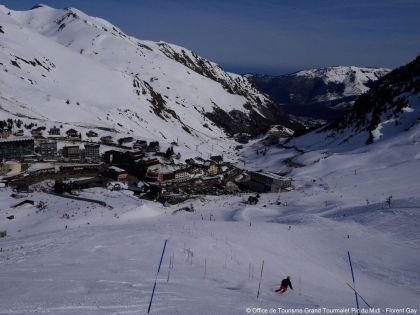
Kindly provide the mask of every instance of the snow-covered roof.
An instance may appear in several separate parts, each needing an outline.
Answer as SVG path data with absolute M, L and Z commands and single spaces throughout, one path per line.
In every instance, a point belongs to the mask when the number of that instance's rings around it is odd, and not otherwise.
M 119 173 L 123 173 L 127 172 L 125 170 L 115 166 L 110 166 L 109 169 Z
M 277 180 L 282 180 L 286 179 L 284 177 L 274 173 L 270 172 L 251 172 L 251 173 L 263 175 L 263 176 Z
M 34 163 L 36 164 L 31 164 L 27 170 L 27 172 L 32 172 L 40 170 L 45 169 L 55 168 L 54 164 L 50 163 Z
M 9 137 L 4 139 L 2 138 L 1 137 L 0 142 L 8 142 L 25 141 L 34 140 L 34 138 L 32 137 Z
M 18 161 L 13 160 L 9 160 L 7 161 L 3 164 L 9 165 L 13 165 L 20 164 L 20 162 Z

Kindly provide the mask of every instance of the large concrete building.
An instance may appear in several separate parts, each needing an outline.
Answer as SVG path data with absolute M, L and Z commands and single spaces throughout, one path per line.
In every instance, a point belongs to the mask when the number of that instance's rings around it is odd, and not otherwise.
M 33 155 L 34 151 L 34 139 L 30 137 L 10 137 L 6 139 L 0 139 L 0 159 L 8 159 L 12 158 L 17 159 L 21 159 L 25 156 L 29 155 Z
M 63 156 L 70 159 L 79 159 L 80 157 L 80 150 L 79 146 L 67 146 L 63 147 Z
M 85 160 L 93 162 L 96 162 L 100 160 L 100 144 L 90 143 L 84 145 L 85 150 L 84 153 Z
M 38 150 L 40 155 L 43 157 L 55 157 L 57 154 L 57 142 L 55 141 L 47 141 L 43 142 L 40 142 L 38 146 Z
M 250 177 L 249 188 L 255 191 L 262 192 L 278 192 L 292 186 L 292 182 L 291 179 L 283 177 L 279 175 L 273 173 L 265 172 L 251 172 Z

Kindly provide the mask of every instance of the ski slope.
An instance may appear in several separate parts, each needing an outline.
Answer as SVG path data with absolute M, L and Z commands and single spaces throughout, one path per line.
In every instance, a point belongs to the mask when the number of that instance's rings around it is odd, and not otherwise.
M 246 314 L 248 308 L 346 308 L 355 306 L 354 292 L 345 284 L 352 281 L 346 251 L 352 254 L 357 289 L 372 307 L 403 307 L 420 308 L 420 302 L 420 246 L 419 149 L 418 134 L 411 130 L 410 138 L 405 135 L 356 150 L 327 155 L 312 151 L 300 156 L 298 161 L 308 166 L 293 169 L 294 191 L 277 194 L 264 194 L 257 205 L 246 205 L 248 195 L 203 197 L 188 201 L 178 206 L 164 207 L 157 203 L 139 200 L 126 192 L 112 192 L 101 189 L 90 189 L 82 192 L 80 196 L 106 201 L 107 207 L 66 199 L 36 191 L 17 200 L 10 198 L 11 190 L 1 190 L 0 230 L 8 229 L 9 236 L 0 240 L 0 291 L 1 314 L 146 314 L 149 300 L 164 241 L 168 240 L 151 314 Z M 11 205 L 26 199 L 45 202 L 48 206 L 40 212 L 32 205 L 12 210 Z M 294 289 L 281 296 L 273 292 L 287 274 L 291 276 Z M 290 154 L 290 149 L 281 151 L 266 154 L 265 169 L 276 170 L 275 155 Z M 260 297 L 256 297 L 262 260 L 265 262 Z M 172 212 L 191 203 L 195 209 L 194 213 Z M 4 218 L 11 214 L 16 215 L 13 221 Z M 391 194 L 392 198 L 390 207 L 386 201 Z M 247 165 L 253 165 L 249 155 Z M 173 269 L 168 268 L 173 260 Z

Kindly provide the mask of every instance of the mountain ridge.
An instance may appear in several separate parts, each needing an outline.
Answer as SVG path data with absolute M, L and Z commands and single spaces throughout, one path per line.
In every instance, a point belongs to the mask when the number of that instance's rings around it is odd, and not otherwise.
M 269 95 L 277 102 L 283 105 L 283 107 L 289 114 L 320 119 L 330 121 L 349 111 L 352 105 L 358 96 L 368 91 L 373 82 L 390 71 L 390 69 L 382 68 L 347 66 L 333 66 L 325 68 L 302 70 L 289 74 L 277 76 L 263 75 L 246 75 L 246 77 L 252 81 L 255 86 L 265 93 Z
M 192 146 L 207 143 L 218 145 L 222 151 L 234 147 L 233 134 L 245 131 L 253 135 L 264 133 L 274 124 L 282 124 L 290 128 L 301 128 L 300 124 L 289 117 L 267 96 L 253 88 L 246 78 L 222 70 L 218 65 L 199 56 L 185 48 L 172 44 L 142 40 L 126 35 L 118 28 L 103 19 L 91 17 L 74 8 L 56 9 L 43 5 L 38 5 L 28 11 L 11 11 L 4 6 L 0 6 L 0 24 L 2 28 L 2 51 L 0 55 L 1 69 L 5 74 L 0 82 L 2 117 L 32 119 L 44 121 L 47 125 L 61 123 L 80 126 L 105 128 L 124 134 L 138 134 L 164 141 L 180 141 Z
M 363 147 L 367 145 L 385 141 L 404 133 L 412 140 L 413 144 L 417 143 L 420 119 L 420 54 L 411 62 L 392 71 L 375 82 L 369 91 L 359 97 L 355 102 L 350 112 L 320 128 L 300 137 L 292 141 L 295 145 L 321 149 L 331 149 L 340 151 Z

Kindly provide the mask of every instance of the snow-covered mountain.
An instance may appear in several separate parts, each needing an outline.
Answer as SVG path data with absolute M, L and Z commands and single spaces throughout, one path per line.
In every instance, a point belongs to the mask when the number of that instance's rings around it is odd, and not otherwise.
M 266 131 L 273 124 L 281 124 L 292 128 L 297 125 L 267 97 L 255 89 L 245 77 L 225 72 L 216 64 L 207 60 L 184 48 L 163 42 L 142 41 L 129 36 L 105 20 L 89 16 L 74 8 L 56 9 L 43 5 L 38 5 L 27 11 L 13 11 L 0 5 L 0 70 L 2 74 L 0 81 L 0 119 L 17 118 L 43 125 L 66 124 L 83 128 L 96 128 L 105 133 L 111 134 L 115 133 L 130 134 L 169 142 L 177 140 L 193 147 L 204 143 L 218 145 L 222 151 L 233 144 L 226 137 L 245 130 L 254 135 Z
M 243 158 L 254 169 L 269 169 L 274 172 L 289 173 L 293 172 L 295 167 L 302 168 L 304 174 L 310 166 L 316 169 L 320 168 L 328 174 L 342 172 L 338 169 L 347 164 L 354 168 L 375 169 L 379 167 L 376 163 L 381 161 L 387 163 L 391 168 L 394 162 L 406 168 L 405 172 L 418 169 L 419 152 L 420 136 L 420 55 L 417 58 L 406 65 L 394 70 L 375 82 L 369 91 L 359 97 L 350 112 L 324 126 L 302 135 L 291 138 L 283 142 L 283 148 L 271 147 L 264 156 L 258 157 L 255 152 L 262 151 L 264 144 L 260 141 L 256 140 L 241 151 Z M 382 178 L 384 174 L 378 173 L 378 181 Z M 401 174 L 397 172 L 393 177 L 398 178 Z M 382 165 L 379 169 L 386 168 Z M 420 175 L 418 171 L 416 176 Z
M 246 75 L 260 90 L 268 94 L 276 101 L 284 105 L 284 109 L 290 113 L 296 115 L 328 120 L 334 119 L 349 110 L 358 96 L 368 91 L 371 85 L 377 80 L 389 72 L 389 69 L 381 68 L 370 68 L 350 66 L 336 66 L 327 68 L 306 70 L 300 71 L 292 74 L 279 76 L 259 75 Z
M 366 94 L 360 96 L 356 101 L 351 111 L 347 114 L 317 132 L 322 135 L 326 135 L 336 143 L 370 144 L 382 140 L 388 139 L 398 134 L 410 131 L 419 126 L 420 120 L 420 55 L 414 61 L 393 71 L 376 82 Z

